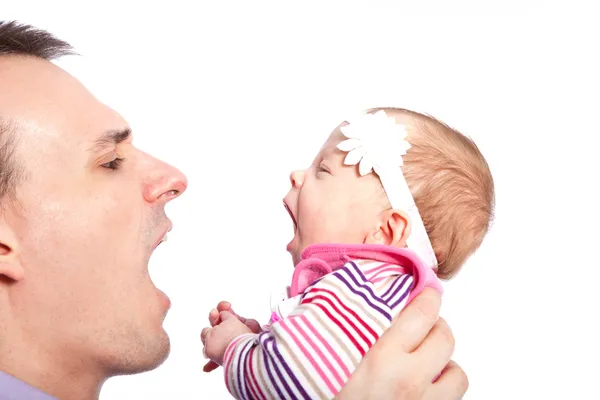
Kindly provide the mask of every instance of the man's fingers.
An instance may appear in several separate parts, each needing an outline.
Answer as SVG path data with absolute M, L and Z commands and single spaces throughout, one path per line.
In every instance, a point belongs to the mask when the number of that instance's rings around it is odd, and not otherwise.
M 428 373 L 432 379 L 438 375 L 448 363 L 454 351 L 455 341 L 451 330 L 449 326 L 443 318 L 439 318 L 438 320 L 425 339 L 413 354 L 419 360 L 423 360 L 421 367 L 423 373 Z
M 432 385 L 429 388 L 425 394 L 424 400 L 455 399 L 457 400 L 462 399 L 468 389 L 469 385 L 468 377 L 467 376 L 460 366 L 453 361 L 450 361 L 437 381 Z
M 219 368 L 219 365 L 212 361 L 210 361 L 206 363 L 203 368 L 203 372 L 205 372 L 207 373 Z
M 441 304 L 441 295 L 436 290 L 429 288 L 425 288 L 421 293 L 412 300 L 400 314 L 390 327 L 381 337 L 379 341 L 390 342 L 388 348 L 396 348 L 407 353 L 414 351 L 422 342 L 437 321 Z

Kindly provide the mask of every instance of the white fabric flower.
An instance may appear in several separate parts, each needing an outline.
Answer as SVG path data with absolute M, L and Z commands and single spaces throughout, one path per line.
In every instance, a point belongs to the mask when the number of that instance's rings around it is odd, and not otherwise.
M 404 125 L 396 123 L 394 117 L 388 117 L 384 110 L 380 110 L 373 114 L 367 113 L 355 118 L 348 120 L 349 124 L 340 128 L 342 133 L 347 139 L 337 145 L 338 149 L 348 153 L 344 161 L 344 165 L 359 165 L 359 172 L 362 177 L 374 170 L 379 176 L 382 170 L 390 168 L 400 168 L 403 164 L 402 157 L 411 146 L 406 140 L 407 131 Z

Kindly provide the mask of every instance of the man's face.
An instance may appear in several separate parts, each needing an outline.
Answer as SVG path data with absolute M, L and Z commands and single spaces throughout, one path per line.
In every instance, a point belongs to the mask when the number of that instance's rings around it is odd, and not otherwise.
M 81 368 L 100 368 L 107 374 L 130 373 L 153 369 L 165 359 L 169 351 L 169 338 L 161 326 L 170 304 L 168 300 L 153 284 L 148 273 L 149 257 L 171 226 L 164 210 L 166 204 L 186 189 L 186 178 L 178 170 L 133 147 L 126 122 L 116 113 L 96 100 L 77 80 L 47 61 L 25 58 L 5 57 L 0 60 L 0 111 L 3 118 L 11 121 L 16 141 L 16 151 L 13 155 L 21 170 L 22 181 L 17 187 L 15 201 L 7 201 L 0 222 L 10 227 L 15 240 L 9 244 L 24 273 L 24 279 L 14 283 L 8 290 L 13 310 L 13 323 L 18 325 L 24 340 L 43 351 L 64 353 L 68 360 L 79 360 Z M 85 365 L 88 359 L 95 365 Z

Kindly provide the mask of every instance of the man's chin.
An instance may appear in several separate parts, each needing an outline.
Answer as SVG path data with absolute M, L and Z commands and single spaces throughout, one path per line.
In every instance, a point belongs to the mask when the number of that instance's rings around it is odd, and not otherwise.
M 141 365 L 142 369 L 140 372 L 145 372 L 153 370 L 157 368 L 164 363 L 167 359 L 170 353 L 171 346 L 169 337 L 165 331 L 163 330 L 161 339 L 155 343 L 154 348 L 146 354 L 145 360 L 145 365 Z
M 120 360 L 125 362 L 121 362 L 113 367 L 113 376 L 120 375 L 129 375 L 142 373 L 154 370 L 164 363 L 167 359 L 170 353 L 170 338 L 164 330 L 160 338 L 156 338 L 154 342 L 145 344 L 139 343 L 135 346 L 136 352 L 129 354 L 128 360 Z

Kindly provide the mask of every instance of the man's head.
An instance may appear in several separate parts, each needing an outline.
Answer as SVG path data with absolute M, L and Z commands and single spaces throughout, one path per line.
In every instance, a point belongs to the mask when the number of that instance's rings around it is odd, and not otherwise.
M 382 109 L 399 124 L 405 125 L 411 147 L 403 157 L 402 170 L 424 223 L 439 264 L 438 275 L 442 278 L 451 278 L 482 242 L 491 221 L 494 207 L 494 185 L 488 164 L 473 141 L 455 130 L 429 116 L 402 109 L 380 108 L 368 111 L 372 114 Z M 293 186 L 284 201 L 294 221 L 295 235 L 288 248 L 296 264 L 299 260 L 303 249 L 315 243 L 381 244 L 404 247 L 411 230 L 411 222 L 405 210 L 392 209 L 378 177 L 374 174 L 360 175 L 356 166 L 343 165 L 346 154 L 335 147 L 345 139 L 340 130 L 344 123 L 333 131 L 308 170 L 292 172 L 290 179 Z
M 43 369 L 45 363 L 60 363 L 51 368 L 84 369 L 106 376 L 144 371 L 158 366 L 168 356 L 169 340 L 161 325 L 169 307 L 169 300 L 152 284 L 148 271 L 148 261 L 154 249 L 172 226 L 164 211 L 165 204 L 185 191 L 187 178 L 174 168 L 133 147 L 130 128 L 121 116 L 98 101 L 74 78 L 51 62 L 53 58 L 73 53 L 69 45 L 42 31 L 0 21 L 0 241 L 0 368 L 19 369 L 18 363 L 30 363 L 25 353 L 37 352 L 36 368 Z

